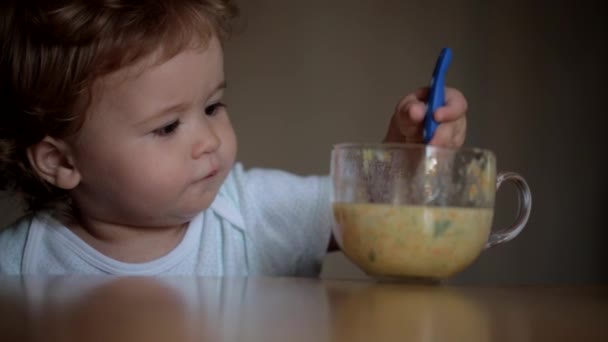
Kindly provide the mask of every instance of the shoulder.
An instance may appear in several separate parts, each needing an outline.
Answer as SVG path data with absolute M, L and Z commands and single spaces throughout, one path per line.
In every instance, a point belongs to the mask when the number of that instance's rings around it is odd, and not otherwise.
M 34 221 L 33 216 L 26 216 L 21 218 L 11 225 L 5 228 L 0 231 L 0 274 L 20 274 L 22 261 L 27 239 L 31 226 Z

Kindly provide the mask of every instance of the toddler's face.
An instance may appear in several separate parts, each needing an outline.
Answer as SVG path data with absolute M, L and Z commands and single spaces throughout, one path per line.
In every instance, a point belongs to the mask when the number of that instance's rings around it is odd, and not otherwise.
M 71 142 L 75 165 L 82 177 L 80 184 L 69 192 L 83 215 L 117 224 L 140 226 L 159 226 L 185 223 L 210 205 L 234 163 L 236 151 L 236 138 L 222 100 L 225 85 L 221 44 L 214 37 L 205 50 L 187 49 L 165 62 L 154 64 L 154 55 L 134 66 L 116 72 L 100 79 L 94 86 L 92 103 L 87 112 L 87 118 L 77 138 Z

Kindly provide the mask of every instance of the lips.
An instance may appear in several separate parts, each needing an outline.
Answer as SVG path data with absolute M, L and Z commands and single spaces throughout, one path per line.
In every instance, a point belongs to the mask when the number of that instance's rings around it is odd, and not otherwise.
M 219 170 L 217 169 L 212 170 L 207 176 L 206 176 L 201 180 L 206 180 L 211 178 L 218 174 L 219 172 Z
M 217 175 L 220 171 L 219 163 L 214 159 L 212 159 L 209 163 L 210 168 L 209 166 L 208 170 L 210 170 L 205 174 L 203 174 L 203 176 L 195 178 L 195 183 L 208 180 L 212 178 Z

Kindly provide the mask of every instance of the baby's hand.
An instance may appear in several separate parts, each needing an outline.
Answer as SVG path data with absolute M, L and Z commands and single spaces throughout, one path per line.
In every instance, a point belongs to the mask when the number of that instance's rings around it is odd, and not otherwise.
M 426 107 L 425 103 L 428 92 L 428 87 L 418 89 L 415 93 L 410 94 L 403 98 L 397 106 L 393 116 L 386 136 L 383 142 L 412 143 L 423 143 L 423 124 Z M 466 134 L 466 121 L 467 101 L 461 92 L 456 89 L 446 87 L 445 91 L 446 101 L 446 105 L 438 109 L 435 113 L 435 119 L 439 124 L 432 139 L 429 144 L 435 146 L 457 148 L 462 146 L 465 140 Z

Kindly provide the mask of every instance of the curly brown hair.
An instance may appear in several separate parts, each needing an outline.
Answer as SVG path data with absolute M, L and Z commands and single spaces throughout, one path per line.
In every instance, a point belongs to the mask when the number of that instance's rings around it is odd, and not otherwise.
M 167 60 L 192 44 L 206 44 L 214 34 L 223 40 L 229 36 L 231 22 L 238 11 L 232 0 L 3 0 L 0 9 L 0 190 L 19 194 L 25 201 L 27 213 L 42 210 L 63 210 L 70 206 L 66 191 L 50 185 L 37 176 L 27 157 L 27 149 L 47 136 L 61 139 L 75 135 L 85 120 L 84 113 L 90 101 L 92 84 L 97 78 L 131 65 L 161 48 L 163 60 Z

